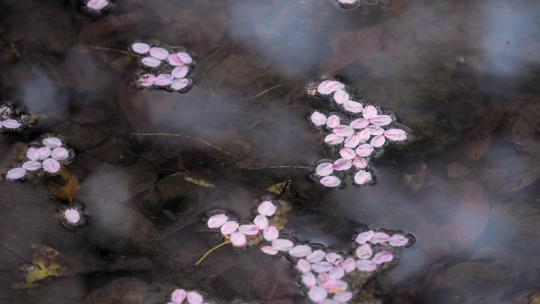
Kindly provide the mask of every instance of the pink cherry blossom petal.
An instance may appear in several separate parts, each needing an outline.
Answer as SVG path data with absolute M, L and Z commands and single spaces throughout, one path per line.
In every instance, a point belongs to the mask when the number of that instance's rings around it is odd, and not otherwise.
M 350 95 L 344 90 L 340 89 L 335 92 L 333 98 L 334 96 L 334 100 L 337 104 L 341 104 L 339 105 L 346 103 L 349 99 Z
M 344 258 L 340 255 L 334 252 L 330 252 L 325 255 L 325 259 L 329 262 L 335 265 L 341 263 L 341 262 L 343 259 Z
M 235 232 L 230 235 L 230 239 L 231 243 L 234 247 L 241 248 L 245 247 L 247 244 L 247 240 L 246 235 L 240 232 Z
M 178 55 L 179 54 L 169 54 L 167 59 L 169 64 L 172 66 L 178 67 L 181 66 L 185 66 L 185 64 Z
M 59 161 L 64 161 L 68 159 L 70 155 L 70 152 L 66 149 L 62 147 L 56 147 L 58 148 L 54 148 L 51 152 L 51 157 L 56 160 Z
M 330 175 L 333 172 L 334 168 L 333 164 L 331 163 L 326 162 L 318 165 L 317 166 L 315 171 L 316 175 L 323 177 L 326 176 Z
M 207 222 L 207 226 L 211 229 L 215 229 L 219 228 L 225 224 L 228 220 L 229 219 L 227 215 L 223 214 L 217 214 L 210 217 Z
M 367 167 L 368 163 L 366 159 L 362 157 L 357 156 L 352 160 L 352 164 L 355 168 L 359 169 L 363 169 Z
M 22 124 L 16 120 L 14 119 L 7 119 L 2 122 L 2 126 L 8 129 L 16 129 L 22 126 Z
M 319 127 L 325 125 L 327 121 L 327 116 L 319 112 L 316 111 L 312 113 L 310 117 L 311 121 L 314 125 Z
M 238 227 L 239 232 L 246 235 L 251 236 L 255 235 L 259 233 L 259 228 L 255 225 L 250 224 L 248 225 L 242 225 Z
M 351 113 L 361 113 L 363 110 L 364 109 L 361 103 L 354 101 L 348 100 L 343 104 L 343 108 L 347 111 Z
M 374 149 L 371 145 L 367 144 L 362 144 L 356 148 L 356 155 L 358 155 L 360 157 L 368 157 L 373 153 Z
M 366 130 L 370 133 L 369 134 L 374 136 L 383 135 L 385 131 L 382 127 L 377 126 L 373 125 L 369 125 L 365 130 Z
M 409 242 L 410 241 L 409 238 L 399 234 L 394 234 L 389 240 L 388 242 L 391 246 L 396 247 L 401 247 L 406 246 Z
M 336 91 L 344 88 L 346 86 L 345 85 L 337 81 L 333 80 L 327 80 L 323 81 L 318 85 L 317 90 L 320 94 L 324 95 L 328 95 L 335 92 Z
M 276 226 L 271 225 L 269 226 L 263 230 L 263 236 L 266 241 L 272 241 L 276 240 L 279 236 L 279 231 Z
M 331 188 L 337 187 L 341 184 L 341 180 L 338 177 L 330 175 L 329 176 L 323 177 L 320 181 L 320 183 L 324 186 Z
M 39 171 L 42 167 L 41 163 L 38 161 L 31 160 L 24 163 L 23 162 L 22 169 L 23 167 L 26 171 L 33 172 Z
M 26 153 L 26 157 L 31 160 L 40 160 L 40 153 L 38 152 L 38 148 L 33 147 L 29 147 L 31 148 L 28 148 Z
M 193 58 L 186 52 L 178 52 L 177 55 L 184 64 L 188 65 L 192 63 L 193 62 Z
M 373 254 L 373 251 L 370 245 L 366 243 L 357 247 L 355 251 L 356 256 L 358 259 L 365 260 L 370 259 Z
M 330 115 L 327 120 L 327 127 L 332 129 L 340 125 L 340 120 L 341 120 L 339 116 L 335 115 Z
M 344 171 L 349 170 L 352 166 L 352 161 L 348 159 L 343 158 L 339 158 L 341 159 L 336 160 L 332 165 L 335 170 L 338 171 Z
M 195 291 L 192 291 L 187 293 L 187 300 L 189 304 L 202 304 L 204 300 L 204 299 L 202 296 L 202 295 Z
M 317 263 L 323 261 L 326 255 L 324 251 L 320 250 L 315 250 L 309 255 L 305 258 L 311 263 Z
M 276 239 L 272 241 L 272 248 L 279 251 L 287 251 L 291 250 L 294 246 L 293 242 L 287 239 Z
M 50 148 L 45 146 L 46 147 L 41 147 L 36 150 L 36 154 L 37 158 L 36 160 L 43 160 L 48 158 L 51 154 L 51 150 Z
M 63 215 L 66 221 L 70 224 L 76 224 L 81 220 L 81 216 L 79 211 L 75 209 L 71 208 L 69 208 L 64 211 Z
M 161 65 L 161 60 L 158 59 L 153 57 L 145 57 L 141 59 L 141 63 L 146 66 L 151 68 L 155 68 Z
M 378 148 L 382 147 L 385 143 L 385 137 L 382 135 L 377 136 L 373 137 L 371 141 L 370 140 L 370 145 L 376 148 Z
M 350 160 L 354 159 L 356 156 L 356 151 L 350 148 L 341 148 L 339 152 L 340 156 L 345 159 Z
M 185 66 L 181 66 L 175 67 L 171 72 L 171 76 L 172 74 L 174 78 L 179 78 L 177 79 L 184 78 L 185 78 L 189 72 L 189 66 L 183 65 Z
M 47 158 L 42 162 L 42 166 L 44 171 L 53 174 L 59 172 L 60 170 L 61 165 L 60 164 L 57 160 L 51 158 Z
M 348 5 L 357 4 L 357 2 L 360 0 L 338 0 L 339 3 L 342 4 Z
M 109 1 L 107 0 L 90 0 L 86 3 L 86 7 L 93 10 L 99 11 L 106 7 L 108 4 L 109 6 Z
M 398 129 L 389 129 L 384 132 L 384 136 L 390 140 L 393 141 L 403 141 L 407 139 L 407 134 L 404 130 Z
M 155 84 L 157 86 L 163 87 L 171 85 L 174 80 L 174 77 L 170 74 L 160 74 L 156 77 L 154 85 Z
M 159 47 L 151 47 L 149 51 L 150 56 L 159 60 L 164 60 L 168 58 L 169 54 L 169 53 L 166 49 Z
M 297 270 L 303 273 L 310 272 L 311 270 L 311 263 L 304 259 L 299 259 L 296 265 Z
M 379 265 L 390 262 L 391 261 L 394 259 L 394 255 L 390 252 L 386 251 L 382 251 L 375 254 L 372 260 L 373 261 L 377 264 Z
M 370 172 L 365 170 L 359 170 L 356 174 L 355 172 L 354 180 L 356 184 L 360 185 L 364 185 L 372 181 L 372 176 Z
M 254 220 L 254 223 L 259 230 L 262 230 L 268 227 L 269 226 L 269 222 L 266 216 L 261 215 L 257 215 Z
M 336 145 L 340 144 L 344 141 L 344 137 L 331 133 L 326 136 L 324 140 L 328 145 Z
M 311 288 L 317 284 L 317 280 L 315 276 L 312 272 L 307 272 L 302 275 L 302 282 L 308 289 Z
M 172 90 L 176 91 L 180 91 L 184 90 L 189 87 L 191 83 L 190 79 L 186 78 L 183 78 L 179 79 L 174 79 L 171 84 L 170 87 Z
M 377 115 L 378 115 L 378 113 L 377 108 L 371 105 L 367 105 L 369 106 L 364 107 L 362 114 L 364 118 L 369 119 Z
M 355 129 L 362 129 L 366 128 L 369 124 L 369 120 L 364 118 L 359 118 L 352 121 L 351 120 L 350 126 L 354 128 Z
M 183 304 L 183 303 L 187 296 L 187 292 L 183 289 L 175 289 L 171 294 L 171 302 L 174 304 Z
M 361 142 L 360 137 L 358 134 L 353 134 L 345 139 L 344 142 L 344 146 L 347 148 L 356 148 L 360 143 Z
M 226 221 L 220 228 L 220 230 L 221 234 L 226 236 L 231 234 L 235 232 L 238 229 L 239 225 L 240 224 L 234 221 Z
M 271 201 L 266 200 L 259 204 L 257 210 L 260 215 L 267 216 L 272 216 L 276 212 L 277 208 Z
M 150 45 L 149 44 L 137 42 L 138 43 L 133 43 L 131 46 L 131 48 L 135 53 L 143 55 L 144 54 L 148 53 L 150 49 Z
M 18 167 L 20 168 L 14 168 L 9 170 L 6 174 L 6 179 L 11 181 L 18 180 L 24 178 L 26 174 L 26 170 L 24 168 Z
M 335 267 L 329 272 L 329 275 L 332 279 L 337 280 L 343 278 L 345 274 L 345 271 L 343 267 L 339 266 Z
M 369 131 L 366 129 L 360 130 L 357 134 L 361 142 L 366 142 L 370 139 L 371 135 Z
M 370 123 L 377 126 L 385 126 L 390 124 L 391 122 L 392 124 L 392 117 L 388 115 L 376 115 L 369 118 Z
M 385 243 L 389 241 L 390 237 L 389 235 L 383 232 L 375 232 L 369 242 L 373 244 L 381 244 Z
M 363 244 L 370 241 L 373 237 L 375 233 L 374 231 L 370 230 L 358 234 L 356 238 L 355 237 L 355 242 L 357 242 L 359 244 Z
M 359 271 L 366 272 L 372 272 L 376 270 L 377 268 L 377 264 L 371 260 L 359 260 L 356 262 L 356 266 Z
M 349 257 L 343 261 L 342 266 L 346 273 L 349 273 L 355 270 L 356 268 L 356 262 L 354 258 Z
M 324 300 L 327 296 L 327 291 L 322 288 L 318 287 L 319 286 L 315 286 L 311 288 L 310 288 L 308 292 L 308 296 L 311 301 L 315 302 L 319 302 Z
M 347 290 L 348 286 L 348 285 L 345 281 L 341 280 L 329 280 L 323 284 L 323 288 L 330 293 L 338 293 Z
M 274 249 L 270 246 L 263 246 L 260 248 L 262 252 L 268 255 L 275 255 L 280 252 Z
M 328 272 L 333 269 L 333 265 L 331 263 L 322 261 L 324 262 L 322 262 L 316 263 L 312 265 L 313 272 L 314 271 L 318 273 L 323 273 Z
M 156 76 L 152 74 L 142 74 L 137 80 L 137 85 L 139 85 L 141 87 L 150 87 L 154 85 L 156 78 Z
M 349 302 L 352 298 L 353 296 L 352 292 L 346 291 L 342 291 L 344 292 L 336 293 L 332 299 L 336 302 L 339 303 L 345 303 Z
M 333 129 L 333 133 L 339 136 L 346 137 L 352 136 L 354 134 L 354 130 L 352 127 L 345 125 L 339 125 L 334 128 Z
M 310 247 L 307 245 L 297 245 L 289 251 L 289 255 L 296 258 L 302 258 L 307 256 L 311 254 L 312 252 L 311 247 Z

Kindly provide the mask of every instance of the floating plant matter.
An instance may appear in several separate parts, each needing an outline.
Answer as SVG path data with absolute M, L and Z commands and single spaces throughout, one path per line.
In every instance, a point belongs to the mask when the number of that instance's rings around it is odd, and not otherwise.
M 151 89 L 149 88 L 162 89 L 182 93 L 188 92 L 192 85 L 192 80 L 189 76 L 194 67 L 195 63 L 191 55 L 186 50 L 181 48 L 163 47 L 140 42 L 136 42 L 131 45 L 131 51 L 140 57 L 141 66 L 145 69 L 144 73 L 138 75 L 136 81 L 136 87 L 143 89 Z
M 323 114 L 317 111 L 313 112 L 310 117 L 312 123 L 317 127 L 323 130 L 325 134 L 324 142 L 335 149 L 338 159 L 321 160 L 316 163 L 314 173 L 320 183 L 328 188 L 339 187 L 347 173 L 353 171 L 352 176 L 355 184 L 362 185 L 372 183 L 374 178 L 369 167 L 369 161 L 376 151 L 383 149 L 387 144 L 406 141 L 408 133 L 396 123 L 394 114 L 388 112 L 384 112 L 377 106 L 352 98 L 345 85 L 337 80 L 326 80 L 307 90 L 309 94 L 322 96 L 331 101 L 346 114 L 336 113 Z
M 395 264 L 398 252 L 413 243 L 413 236 L 381 230 L 367 230 L 360 233 L 355 237 L 353 251 L 349 254 L 329 249 L 317 244 L 302 243 L 286 237 L 280 236 L 279 225 L 272 225 L 272 216 L 279 211 L 278 204 L 269 199 L 264 199 L 257 207 L 257 215 L 252 223 L 241 225 L 236 220 L 231 220 L 231 216 L 224 213 L 215 213 L 207 219 L 207 226 L 212 229 L 219 229 L 222 235 L 235 247 L 244 247 L 250 244 L 259 244 L 262 252 L 269 255 L 285 254 L 294 265 L 298 273 L 300 281 L 309 299 L 315 303 L 347 303 L 355 297 L 355 288 L 360 288 L 367 278 L 389 265 Z
M 106 10 L 110 9 L 111 5 L 112 7 L 112 2 L 109 0 L 86 0 L 84 3 L 84 9 L 90 12 L 90 13 L 97 14 L 101 13 Z
M 84 209 L 81 204 L 72 204 L 70 205 L 64 205 L 58 209 L 59 215 L 62 221 L 62 225 L 67 228 L 73 229 L 81 226 L 85 224 Z
M 32 145 L 26 150 L 25 161 L 18 167 L 10 169 L 6 174 L 6 179 L 11 181 L 22 180 L 30 173 L 39 174 L 54 175 L 60 172 L 61 166 L 70 163 L 73 159 L 74 155 L 74 151 L 65 145 L 64 141 L 57 136 L 48 135 L 43 137 L 38 145 Z
M 0 133 L 5 132 L 10 132 L 23 130 L 33 123 L 33 119 L 29 114 L 19 111 L 11 105 L 4 103 L 0 103 Z
M 205 301 L 203 295 L 196 291 L 187 291 L 183 289 L 176 289 L 171 293 L 170 300 L 167 304 L 201 304 L 206 303 L 204 304 L 210 303 Z

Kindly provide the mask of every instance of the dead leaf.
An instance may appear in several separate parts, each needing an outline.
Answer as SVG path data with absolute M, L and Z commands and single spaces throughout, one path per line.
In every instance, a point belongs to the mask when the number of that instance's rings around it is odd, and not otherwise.
M 500 124 L 504 116 L 504 111 L 501 109 L 494 108 L 489 108 L 481 114 L 479 120 L 470 133 L 465 148 L 465 153 L 470 159 L 477 160 L 489 150 L 491 145 L 491 134 Z
M 44 245 L 32 245 L 32 248 L 36 250 L 32 259 L 31 262 L 32 267 L 30 267 L 28 272 L 26 273 L 25 280 L 29 287 L 48 277 L 58 277 L 63 275 L 67 272 L 67 267 L 65 263 L 61 261 L 61 257 L 59 252 L 55 249 L 51 247 Z
M 267 190 L 268 191 L 277 195 L 281 195 L 282 194 L 290 187 L 290 182 L 291 184 L 292 180 L 286 180 L 288 181 L 279 182 L 268 187 Z
M 73 202 L 80 188 L 80 184 L 77 175 L 64 166 L 63 166 L 60 172 L 60 174 L 49 179 L 47 185 L 49 190 L 54 196 L 60 200 L 64 201 Z

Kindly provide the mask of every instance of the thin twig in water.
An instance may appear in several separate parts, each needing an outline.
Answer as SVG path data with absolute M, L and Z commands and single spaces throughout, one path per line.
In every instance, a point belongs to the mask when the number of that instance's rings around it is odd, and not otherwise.
M 203 262 L 206 257 L 216 250 L 226 245 L 232 243 L 228 240 L 227 240 L 222 243 L 214 247 L 206 252 L 195 264 L 195 266 L 197 266 Z
M 172 133 L 131 133 L 131 135 L 138 136 L 149 136 L 156 137 L 160 136 L 167 137 L 178 137 L 198 142 L 201 144 L 205 145 L 221 153 L 225 154 L 229 156 L 231 155 L 230 153 L 216 146 L 209 142 L 192 136 L 180 134 Z
M 277 84 L 256 94 L 255 96 L 246 99 L 249 100 L 253 100 L 258 98 L 270 92 L 283 86 L 283 84 Z
M 119 53 L 127 55 L 132 55 L 130 52 L 122 50 L 109 48 L 105 47 L 90 45 L 86 46 L 90 49 L 92 49 L 102 51 L 110 52 Z

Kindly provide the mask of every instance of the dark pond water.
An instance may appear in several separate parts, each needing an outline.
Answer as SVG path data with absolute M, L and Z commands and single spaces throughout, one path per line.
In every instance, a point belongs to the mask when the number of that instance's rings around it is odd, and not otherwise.
M 2 0 L 0 4 L 0 96 L 37 117 L 38 123 L 23 133 L 0 134 L 0 165 L 3 173 L 13 165 L 25 144 L 45 133 L 60 134 L 78 155 L 68 169 L 80 180 L 80 191 L 73 185 L 50 194 L 57 180 L 34 178 L 22 183 L 0 182 L 0 303 L 165 303 L 171 290 L 179 286 L 205 292 L 208 298 L 228 304 L 236 300 L 255 303 L 306 303 L 288 260 L 264 255 L 255 247 L 240 251 L 224 246 L 198 266 L 193 264 L 205 252 L 222 241 L 202 222 L 207 210 L 224 209 L 248 219 L 259 197 L 269 194 L 270 186 L 287 181 L 285 189 L 274 187 L 293 206 L 284 230 L 302 240 L 348 250 L 353 234 L 361 227 L 396 229 L 415 235 L 416 243 L 401 253 L 398 265 L 374 277 L 362 287 L 367 303 L 482 303 L 511 304 L 540 303 L 540 3 L 532 0 L 427 1 L 375 1 L 351 10 L 342 10 L 332 0 L 117 0 L 114 9 L 99 17 L 84 13 L 76 0 Z M 330 104 L 306 95 L 306 84 L 337 75 L 356 93 L 392 111 L 414 133 L 406 144 L 389 146 L 372 161 L 377 182 L 370 186 L 326 190 L 310 178 L 312 163 L 331 154 L 307 118 L 314 109 L 330 111 Z M 135 89 L 132 82 L 139 69 L 137 59 L 126 51 L 131 43 L 142 40 L 185 47 L 196 56 L 197 64 L 192 77 L 195 86 L 185 94 Z M 66 192 L 85 207 L 86 226 L 70 231 L 61 225 L 56 210 L 66 204 L 57 198 Z

